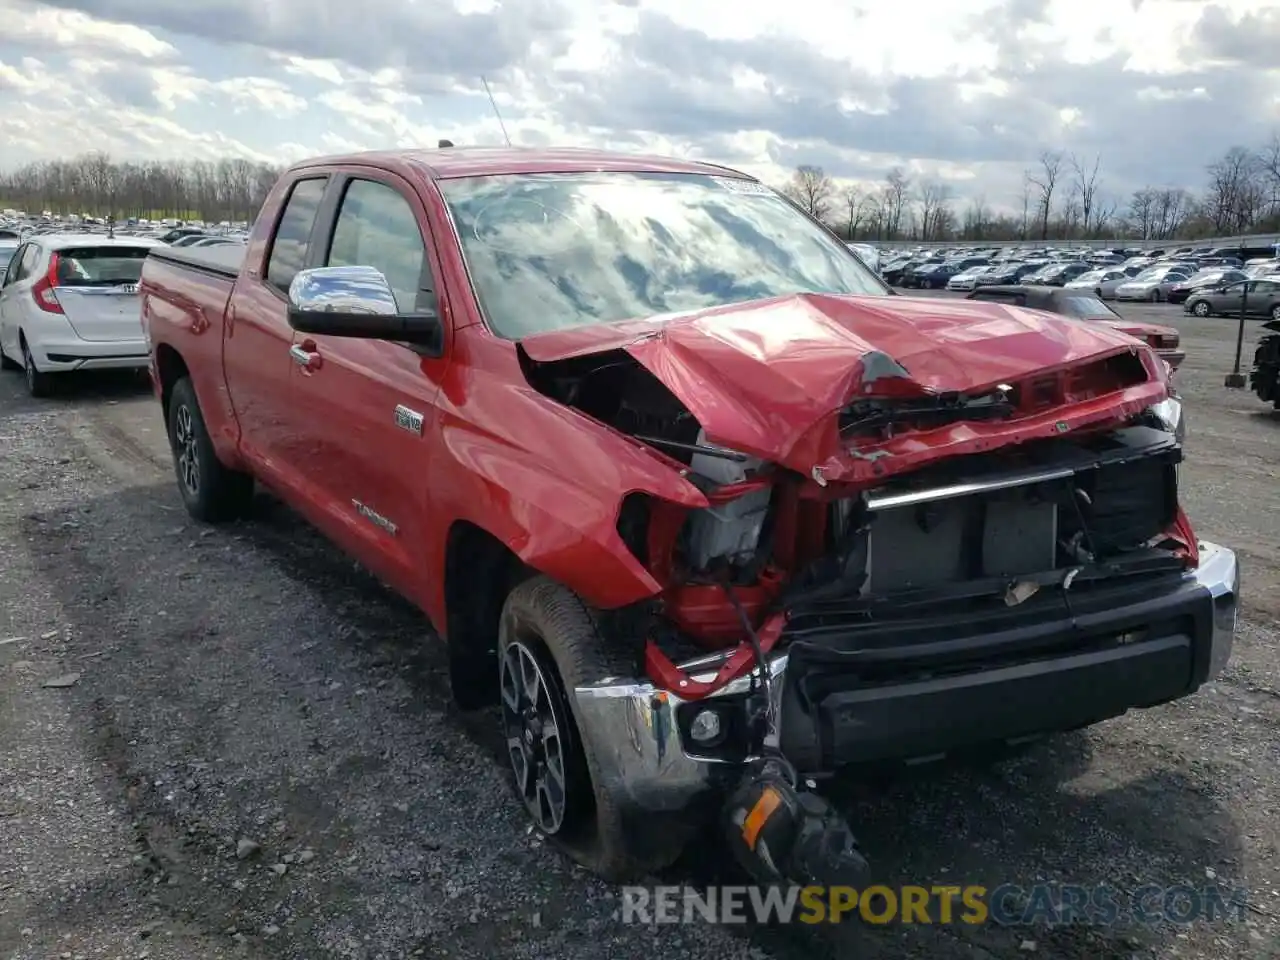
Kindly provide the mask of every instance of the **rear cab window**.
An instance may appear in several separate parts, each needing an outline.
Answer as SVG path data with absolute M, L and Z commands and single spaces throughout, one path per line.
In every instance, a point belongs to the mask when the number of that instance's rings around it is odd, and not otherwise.
M 298 272 L 306 265 L 312 236 L 318 213 L 328 182 L 328 175 L 298 180 L 291 188 L 271 243 L 266 269 L 266 283 L 282 292 L 286 292 Z
M 106 246 L 92 246 L 61 249 L 55 252 L 57 285 L 64 287 L 87 286 L 119 286 L 136 285 L 140 280 L 143 264 L 150 251 L 150 247 Z

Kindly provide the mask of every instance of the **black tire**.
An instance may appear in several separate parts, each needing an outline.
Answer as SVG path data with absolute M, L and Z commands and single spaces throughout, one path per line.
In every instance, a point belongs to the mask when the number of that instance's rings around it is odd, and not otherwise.
M 22 362 L 28 393 L 34 398 L 42 399 L 52 396 L 54 392 L 54 383 L 53 378 L 49 373 L 38 371 L 24 337 L 20 337 L 20 344 L 22 352 Z
M 632 668 L 609 650 L 595 614 L 571 591 L 543 575 L 519 583 L 506 598 L 499 626 L 500 691 L 504 740 L 507 744 L 513 791 L 537 826 L 575 861 L 608 882 L 621 883 L 673 864 L 684 847 L 683 838 L 669 837 L 667 843 L 647 845 L 641 852 L 629 844 L 623 816 L 613 795 L 600 784 L 600 765 L 591 741 L 583 737 L 575 703 L 570 693 L 575 687 L 603 676 L 618 675 Z M 523 662 L 525 654 L 532 654 L 548 687 L 559 733 L 565 803 L 558 828 L 550 832 L 543 826 L 519 780 L 518 749 L 528 763 L 528 754 L 510 740 L 522 738 L 509 683 L 513 661 Z
M 1272 320 L 1280 322 L 1280 303 L 1272 307 L 1271 316 Z
M 1161 294 L 1158 288 L 1153 290 L 1150 297 L 1150 302 L 1155 303 L 1161 302 Z
M 224 522 L 242 517 L 247 511 L 253 495 L 253 479 L 250 475 L 227 468 L 218 458 L 211 441 L 190 379 L 185 377 L 176 383 L 170 395 L 167 426 L 179 489 L 188 513 L 197 520 L 210 523 Z
M 1102 300 L 1102 292 L 1100 288 L 1095 288 L 1095 295 L 1098 299 Z
M 1198 301 L 1193 306 L 1191 312 L 1196 316 L 1202 318 L 1211 316 L 1213 312 L 1210 304 L 1206 301 Z

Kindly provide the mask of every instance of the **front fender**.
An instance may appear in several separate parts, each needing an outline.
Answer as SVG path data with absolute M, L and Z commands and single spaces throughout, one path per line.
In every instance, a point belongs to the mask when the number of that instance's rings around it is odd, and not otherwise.
M 466 493 L 444 509 L 452 520 L 467 520 L 494 535 L 528 566 L 571 588 L 590 604 L 603 609 L 619 608 L 653 596 L 663 588 L 632 553 L 616 530 L 617 517 L 623 497 L 635 491 L 692 508 L 708 506 L 705 496 L 670 466 L 601 426 L 584 430 L 583 418 L 571 413 L 573 430 L 556 439 L 557 430 L 544 422 L 537 449 L 458 421 L 442 423 L 441 438 L 451 472 L 458 471 L 447 488 Z

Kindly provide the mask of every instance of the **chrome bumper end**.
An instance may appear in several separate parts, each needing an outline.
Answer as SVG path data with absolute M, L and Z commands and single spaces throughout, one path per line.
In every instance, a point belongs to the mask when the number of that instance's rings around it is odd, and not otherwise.
M 1198 568 L 1187 575 L 1208 591 L 1213 600 L 1213 629 L 1208 671 L 1205 681 L 1210 681 L 1219 676 L 1228 664 L 1232 651 L 1238 616 L 1241 574 L 1235 552 L 1220 545 L 1202 541 L 1199 546 L 1200 560 Z

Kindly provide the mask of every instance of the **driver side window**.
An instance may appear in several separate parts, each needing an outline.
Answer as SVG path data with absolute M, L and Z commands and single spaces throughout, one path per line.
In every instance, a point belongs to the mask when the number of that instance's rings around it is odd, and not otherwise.
M 413 208 L 398 191 L 382 183 L 366 180 L 352 180 L 346 188 L 335 224 L 326 266 L 367 266 L 375 268 L 384 274 L 395 296 L 398 309 L 406 314 L 432 307 L 432 285 L 429 277 L 424 239 Z

